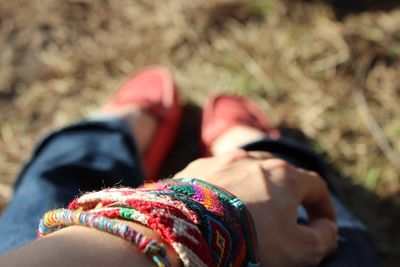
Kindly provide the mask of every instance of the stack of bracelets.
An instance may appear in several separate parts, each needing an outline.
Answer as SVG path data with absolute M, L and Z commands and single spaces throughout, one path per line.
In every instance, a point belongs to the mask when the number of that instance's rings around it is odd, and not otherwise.
M 175 250 L 184 266 L 259 266 L 258 250 L 254 224 L 249 212 L 243 203 L 233 195 L 218 187 L 193 178 L 183 179 L 172 179 L 146 184 L 139 188 L 112 188 L 86 194 L 72 201 L 67 209 L 60 209 L 47 212 L 41 220 L 39 227 L 39 237 L 45 236 L 62 228 L 73 225 L 84 225 L 119 236 L 129 241 L 142 251 L 158 266 L 170 266 L 167 259 L 165 246 L 143 235 L 117 219 L 137 222 L 150 228 Z

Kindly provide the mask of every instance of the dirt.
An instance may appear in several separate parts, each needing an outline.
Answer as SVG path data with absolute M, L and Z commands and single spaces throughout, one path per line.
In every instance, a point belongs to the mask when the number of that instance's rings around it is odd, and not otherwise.
M 189 149 L 174 152 L 175 162 L 166 163 L 164 174 L 169 175 L 199 155 L 198 136 L 201 103 L 210 94 L 222 91 L 246 95 L 254 99 L 265 111 L 271 120 L 288 134 L 296 137 L 303 136 L 318 150 L 325 154 L 328 160 L 338 172 L 337 179 L 342 198 L 367 225 L 383 266 L 397 266 L 400 262 L 400 182 L 398 174 L 400 167 L 400 79 L 400 8 L 398 1 L 340 0 L 325 1 L 231 0 L 216 1 L 206 0 L 183 1 L 73 0 L 58 1 L 44 0 L 0 1 L 0 200 L 3 206 L 11 197 L 10 189 L 22 163 L 28 159 L 37 139 L 49 130 L 89 115 L 94 112 L 133 71 L 152 64 L 162 64 L 170 67 L 186 104 L 185 123 L 181 131 L 181 143 L 188 145 Z

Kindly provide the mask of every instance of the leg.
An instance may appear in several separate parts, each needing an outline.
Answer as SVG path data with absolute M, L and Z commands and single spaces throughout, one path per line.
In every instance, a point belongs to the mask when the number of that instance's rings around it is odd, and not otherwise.
M 15 196 L 0 218 L 0 254 L 9 251 L 35 239 L 39 220 L 46 210 L 63 207 L 81 192 L 96 190 L 106 187 L 118 186 L 137 187 L 143 183 L 143 173 L 156 174 L 177 132 L 180 116 L 180 107 L 177 96 L 177 92 L 168 70 L 160 66 L 156 66 L 142 71 L 127 80 L 103 108 L 101 112 L 106 118 L 94 120 L 88 120 L 65 128 L 52 134 L 42 141 L 33 156 L 20 175 L 15 186 Z M 144 162 L 144 170 L 140 166 Z
M 21 246 L 35 239 L 38 222 L 41 216 L 48 210 L 65 206 L 79 193 L 118 185 L 136 187 L 143 183 L 143 177 L 137 150 L 129 127 L 122 119 L 110 119 L 84 121 L 53 133 L 43 140 L 34 153 L 32 158 L 18 178 L 15 187 L 15 196 L 0 218 L 0 253 L 4 253 Z

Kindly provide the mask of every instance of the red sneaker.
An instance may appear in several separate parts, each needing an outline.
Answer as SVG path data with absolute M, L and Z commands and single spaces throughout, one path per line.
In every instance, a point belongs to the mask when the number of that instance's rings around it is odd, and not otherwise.
M 118 89 L 116 93 L 103 108 L 103 111 L 111 112 L 122 107 L 132 105 L 138 106 L 151 113 L 158 121 L 158 129 L 154 135 L 152 143 L 149 146 L 142 159 L 147 178 L 152 181 L 156 179 L 165 157 L 169 151 L 176 138 L 181 120 L 181 106 L 179 100 L 177 91 L 170 73 L 164 66 L 152 66 L 140 71 L 134 75 Z
M 211 155 L 211 147 L 213 143 L 223 132 L 236 125 L 244 125 L 259 129 L 266 133 L 269 138 L 276 139 L 280 137 L 279 131 L 271 125 L 271 124 L 260 108 L 251 100 L 247 98 L 239 96 L 223 95 L 218 95 L 209 98 L 203 109 L 203 114 L 201 130 L 201 137 L 206 156 Z

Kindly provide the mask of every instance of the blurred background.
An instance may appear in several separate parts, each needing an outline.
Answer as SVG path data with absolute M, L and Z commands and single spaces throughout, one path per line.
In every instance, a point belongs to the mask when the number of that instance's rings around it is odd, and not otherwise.
M 226 91 L 250 96 L 258 103 L 285 134 L 308 142 L 325 155 L 337 172 L 337 181 L 340 193 L 346 204 L 366 223 L 383 266 L 400 266 L 400 182 L 398 173 L 400 169 L 400 1 L 348 0 L 317 1 L 283 0 L 189 0 L 141 0 L 63 0 L 0 0 L 0 204 L 3 208 L 11 196 L 11 187 L 22 163 L 28 159 L 36 141 L 45 132 L 93 113 L 133 71 L 148 65 L 160 63 L 170 67 L 186 104 L 185 122 L 181 131 L 182 142 L 198 144 L 199 107 L 209 93 Z M 178 168 L 199 155 L 197 145 L 189 145 L 184 152 L 176 152 L 177 164 L 169 163 L 164 172 L 168 175 Z

